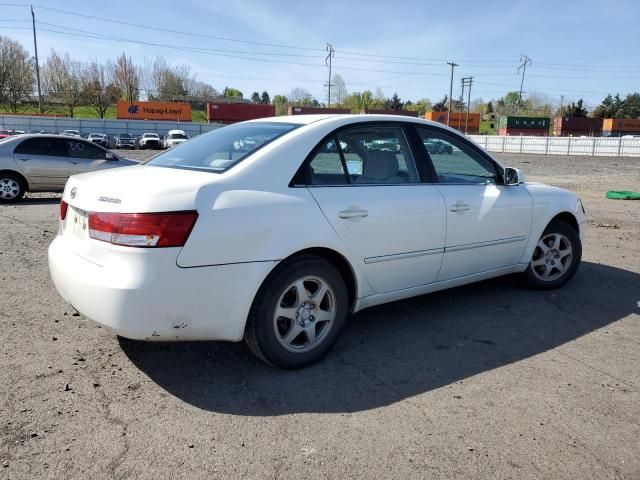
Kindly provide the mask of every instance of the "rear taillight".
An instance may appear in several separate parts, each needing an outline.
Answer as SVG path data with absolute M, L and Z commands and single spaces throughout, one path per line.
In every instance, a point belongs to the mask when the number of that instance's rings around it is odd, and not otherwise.
M 68 203 L 63 200 L 61 200 L 60 207 L 60 218 L 61 220 L 65 220 L 66 218 L 68 207 Z
M 88 213 L 89 236 L 94 239 L 120 245 L 138 247 L 179 247 L 184 245 L 199 215 L 194 211 L 183 211 L 181 212 L 155 213 L 98 213 L 92 212 Z

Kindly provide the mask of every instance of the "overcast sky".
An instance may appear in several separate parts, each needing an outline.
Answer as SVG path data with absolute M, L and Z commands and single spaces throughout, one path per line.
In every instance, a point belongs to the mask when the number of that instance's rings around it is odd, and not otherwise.
M 321 101 L 326 102 L 325 84 L 328 74 L 323 52 L 328 41 L 335 47 L 334 72 L 342 76 L 349 91 L 380 88 L 388 97 L 396 91 L 402 99 L 440 99 L 449 89 L 450 70 L 446 63 L 450 59 L 461 65 L 455 70 L 454 91 L 459 96 L 461 76 L 474 76 L 472 98 L 492 99 L 521 86 L 517 70 L 522 53 L 532 58 L 525 79 L 524 91 L 548 95 L 555 101 L 564 93 L 566 102 L 581 97 L 594 106 L 608 93 L 640 91 L 640 0 L 532 1 L 401 1 L 303 1 L 214 0 L 150 1 L 41 0 L 41 7 L 35 6 L 41 63 L 53 47 L 83 61 L 113 59 L 124 50 L 140 63 L 162 55 L 170 63 L 187 64 L 198 77 L 220 90 L 229 85 L 239 89 L 248 97 L 254 91 L 268 90 L 270 94 L 287 94 L 295 85 L 306 88 Z M 33 53 L 29 7 L 0 5 L 0 34 L 19 40 Z M 160 31 L 83 17 L 53 9 L 210 37 L 205 37 Z M 89 38 L 92 34 L 111 38 Z

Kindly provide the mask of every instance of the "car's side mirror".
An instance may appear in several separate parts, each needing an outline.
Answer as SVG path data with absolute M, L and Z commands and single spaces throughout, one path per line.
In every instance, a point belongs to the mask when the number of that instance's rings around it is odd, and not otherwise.
M 504 185 L 510 186 L 517 185 L 524 182 L 524 174 L 518 169 L 510 167 L 506 167 L 504 170 Z
M 113 153 L 109 152 L 107 152 L 105 156 L 106 160 L 116 160 L 118 159 Z

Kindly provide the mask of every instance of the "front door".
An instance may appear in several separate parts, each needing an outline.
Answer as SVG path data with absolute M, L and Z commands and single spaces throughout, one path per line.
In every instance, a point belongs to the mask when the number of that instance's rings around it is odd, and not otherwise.
M 438 188 L 443 195 L 446 207 L 447 228 L 444 259 L 437 281 L 442 281 L 493 270 L 517 264 L 524 252 L 530 233 L 532 218 L 532 198 L 522 185 L 506 186 L 501 184 L 501 172 L 497 166 L 468 141 L 442 131 L 428 128 L 419 128 L 418 130 L 438 180 Z
M 402 126 L 371 126 L 353 127 L 339 132 L 319 145 L 308 166 L 307 179 L 310 191 L 326 217 L 358 263 L 373 289 L 380 294 L 428 284 L 435 281 L 442 261 L 445 236 L 445 211 L 442 197 L 436 185 L 422 184 Z
M 107 160 L 106 156 L 108 152 L 96 145 L 90 142 L 75 138 L 64 139 L 69 158 L 69 175 L 73 175 L 98 170 L 104 168 L 108 168 L 111 160 Z

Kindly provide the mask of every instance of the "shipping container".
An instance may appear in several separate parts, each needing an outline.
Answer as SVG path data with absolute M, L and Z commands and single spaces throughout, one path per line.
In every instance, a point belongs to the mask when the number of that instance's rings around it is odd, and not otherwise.
M 190 103 L 172 102 L 149 102 L 137 101 L 133 102 L 125 101 L 117 101 L 116 110 L 118 119 L 176 121 L 191 122 L 192 118 L 191 107 Z
M 275 116 L 275 106 L 266 104 L 242 103 L 213 103 L 207 102 L 206 107 L 207 121 L 210 123 L 220 123 L 229 124 L 254 119 L 271 117 Z
M 602 128 L 603 132 L 603 136 L 618 136 L 627 134 L 628 135 L 640 135 L 640 119 L 604 119 Z
M 551 122 L 549 117 L 536 117 L 514 116 L 501 116 L 499 123 L 499 128 L 517 128 L 524 129 L 528 128 L 535 129 L 549 129 Z
M 548 128 L 500 128 L 498 131 L 498 135 L 505 136 L 548 136 L 549 132 Z
M 360 113 L 367 114 L 378 114 L 399 115 L 415 117 L 418 117 L 418 113 L 414 111 L 403 110 L 383 109 L 370 109 L 366 108 Z
M 602 119 L 585 117 L 555 117 L 553 123 L 553 136 L 580 136 L 584 135 L 589 136 L 600 136 L 602 129 Z
M 464 132 L 466 127 L 467 133 L 477 133 L 480 128 L 480 123 L 481 115 L 478 113 L 469 113 L 467 121 L 467 112 L 451 112 L 449 122 L 449 126 Z M 432 111 L 430 112 L 426 112 L 424 118 L 433 121 L 447 125 L 447 116 L 448 112 L 438 112 Z
M 287 111 L 289 115 L 317 114 L 350 114 L 352 110 L 344 108 L 328 108 L 324 107 L 304 106 L 289 106 Z

